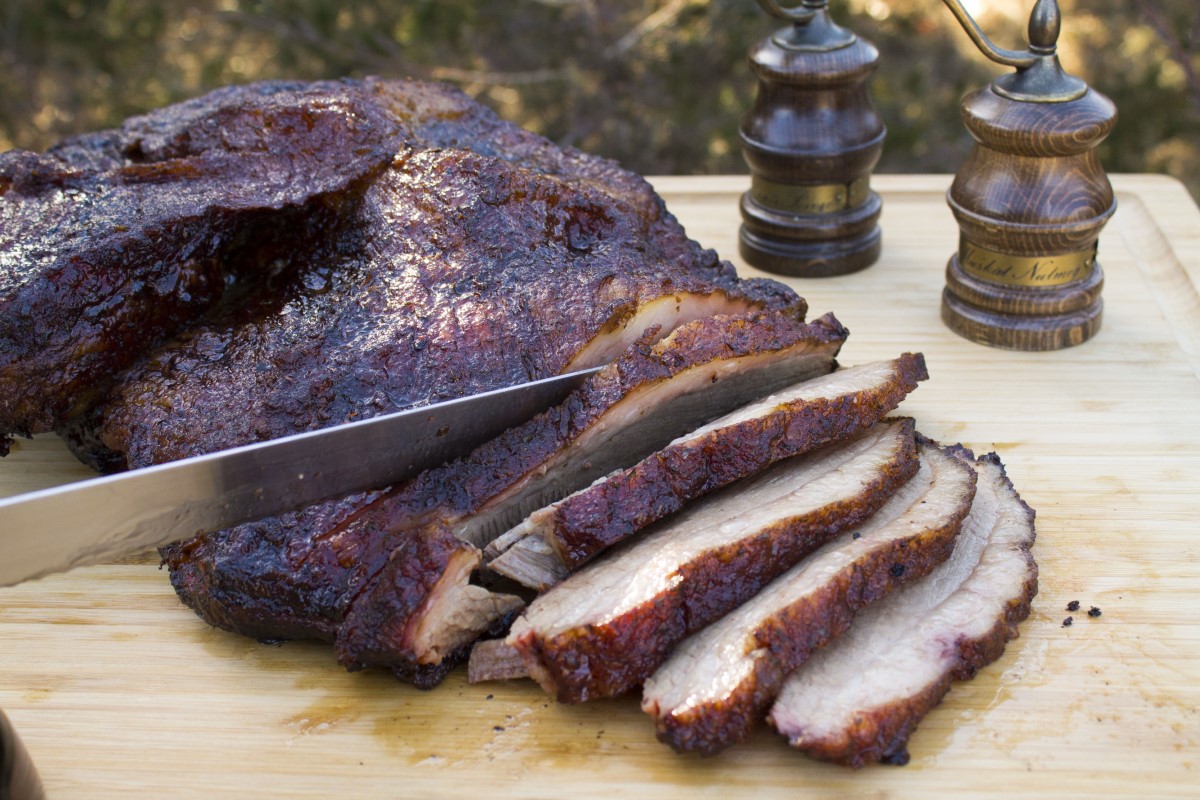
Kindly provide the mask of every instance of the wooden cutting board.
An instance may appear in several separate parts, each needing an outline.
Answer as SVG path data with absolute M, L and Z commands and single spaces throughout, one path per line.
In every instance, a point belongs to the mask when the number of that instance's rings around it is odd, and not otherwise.
M 433 692 L 416 691 L 380 673 L 348 674 L 335 665 L 329 648 L 313 642 L 268 646 L 209 628 L 178 602 L 151 555 L 0 590 L 0 703 L 28 745 L 51 797 L 375 796 L 602 797 L 989 796 L 1171 797 L 1200 795 L 1200 301 L 1200 213 L 1179 184 L 1161 177 L 1125 176 L 1114 179 L 1121 207 L 1100 240 L 1107 306 L 1101 334 L 1080 348 L 1028 355 L 984 348 L 952 335 L 938 319 L 943 270 L 958 235 L 943 198 L 949 177 L 880 176 L 874 181 L 884 198 L 882 259 L 863 274 L 791 283 L 810 301 L 811 317 L 832 309 L 853 332 L 840 360 L 848 365 L 916 349 L 925 352 L 932 377 L 902 407 L 930 437 L 999 452 L 1021 494 L 1036 508 L 1041 589 L 1019 640 L 972 682 L 957 685 L 914 734 L 909 766 L 850 770 L 809 761 L 763 726 L 751 740 L 713 759 L 681 758 L 659 743 L 634 698 L 576 707 L 557 706 L 529 682 L 468 686 L 461 670 Z M 737 198 L 749 181 L 739 178 L 661 178 L 655 182 L 692 236 L 736 261 Z M 9 494 L 89 476 L 54 438 L 23 441 L 0 465 L 0 493 Z M 1071 599 L 1104 612 L 1062 627 Z

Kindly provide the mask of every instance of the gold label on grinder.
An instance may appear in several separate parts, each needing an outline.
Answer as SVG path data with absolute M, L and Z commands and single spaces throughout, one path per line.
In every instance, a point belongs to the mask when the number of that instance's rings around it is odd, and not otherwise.
M 849 184 L 803 185 L 777 183 L 753 175 L 750 195 L 760 204 L 770 209 L 787 213 L 815 215 L 834 213 L 861 205 L 869 198 L 869 176 L 861 178 Z
M 1018 256 L 999 253 L 978 246 L 960 238 L 959 263 L 963 270 L 970 275 L 979 279 L 1008 285 L 1035 288 L 1054 287 L 1082 280 L 1090 275 L 1096 256 L 1096 246 L 1080 252 L 1043 256 Z

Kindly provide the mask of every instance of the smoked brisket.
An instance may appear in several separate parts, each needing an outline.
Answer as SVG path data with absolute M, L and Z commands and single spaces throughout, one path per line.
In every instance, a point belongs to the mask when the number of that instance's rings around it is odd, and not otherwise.
M 953 680 L 967 680 L 1001 655 L 1007 642 L 1018 635 L 1016 624 L 1027 617 L 1037 589 L 1037 567 L 1030 552 L 1035 539 L 1034 512 L 1019 498 L 995 453 L 974 461 L 969 451 L 957 448 L 957 456 L 973 464 L 979 475 L 975 500 L 950 559 L 934 571 L 863 612 L 845 635 L 817 654 L 788 679 L 768 719 L 796 747 L 816 757 L 858 767 L 876 760 L 899 764 L 908 762 L 906 742 L 918 723 L 947 694 Z
M 920 470 L 879 510 L 854 531 L 846 531 L 785 573 L 736 610 L 681 643 L 667 660 L 645 683 L 641 707 L 655 719 L 659 738 L 679 751 L 697 751 L 708 756 L 746 737 L 774 700 L 786 677 L 815 651 L 845 631 L 861 608 L 880 599 L 897 587 L 926 574 L 949 556 L 975 493 L 975 472 L 959 459 L 938 449 L 922 446 Z
M 514 606 L 467 582 L 479 555 L 470 543 L 561 495 L 525 468 L 555 464 L 589 480 L 649 453 L 652 429 L 669 438 L 748 397 L 827 370 L 846 332 L 832 320 L 804 327 L 805 302 L 774 280 L 739 280 L 732 266 L 690 240 L 646 181 L 605 160 L 563 148 L 502 120 L 458 91 L 441 85 L 368 79 L 319 83 L 264 83 L 226 89 L 58 145 L 44 156 L 13 152 L 0 158 L 0 317 L 0 434 L 59 428 L 82 459 L 105 472 L 140 467 L 492 389 L 611 361 L 636 342 L 646 364 L 659 357 L 660 377 L 684 370 L 691 355 L 720 366 L 712 390 L 650 412 L 658 390 L 648 391 L 636 413 L 648 419 L 589 458 L 570 448 L 555 462 L 551 450 L 579 433 L 563 415 L 559 431 L 494 452 L 489 474 L 466 465 L 420 494 L 387 487 L 170 546 L 163 553 L 181 597 L 211 623 L 266 639 L 309 636 L 338 641 L 339 657 L 350 667 L 378 664 L 403 672 L 436 664 L 468 634 L 441 636 L 425 623 L 438 617 L 448 632 L 502 620 Z M 652 355 L 654 341 L 698 320 L 694 341 L 680 333 L 681 350 Z M 610 374 L 589 397 L 648 378 Z M 754 380 L 748 375 L 793 348 Z M 750 315 L 730 328 L 727 314 Z
M 465 540 L 482 544 L 524 513 L 660 446 L 682 432 L 772 389 L 829 371 L 847 332 L 830 317 L 803 324 L 789 310 L 707 318 L 681 326 L 661 342 L 651 333 L 559 405 L 488 443 L 465 458 L 428 472 L 387 492 L 326 504 L 174 546 L 163 552 L 181 598 L 212 623 L 262 638 L 310 636 L 334 640 L 339 659 L 348 667 L 389 666 L 428 660 L 432 654 L 414 651 L 408 635 L 426 609 L 422 603 L 458 551 L 450 539 L 478 554 Z M 282 625 L 277 633 L 270 628 L 276 618 Z
M 532 677 L 564 703 L 620 695 L 640 685 L 664 661 L 679 641 L 732 610 L 840 531 L 863 521 L 918 469 L 911 419 L 880 423 L 853 438 L 780 463 L 755 478 L 734 484 L 694 503 L 633 541 L 615 548 L 536 599 L 514 623 L 506 642 L 520 652 Z
M 535 512 L 486 548 L 488 568 L 530 587 L 544 590 L 602 551 L 652 523 L 684 507 L 685 503 L 760 471 L 780 459 L 800 454 L 870 426 L 889 412 L 928 375 L 921 355 L 905 354 L 896 359 L 854 367 L 803 382 L 733 412 L 683 436 L 629 468 L 609 474 L 588 487 Z

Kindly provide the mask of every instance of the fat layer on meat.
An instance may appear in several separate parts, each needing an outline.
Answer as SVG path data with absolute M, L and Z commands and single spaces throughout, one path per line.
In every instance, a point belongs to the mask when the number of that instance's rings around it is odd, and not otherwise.
M 654 718 L 660 739 L 678 750 L 713 754 L 747 736 L 774 700 L 786 676 L 816 651 L 848 628 L 858 610 L 909 581 L 924 575 L 947 558 L 974 496 L 975 472 L 957 457 L 923 445 L 920 470 L 860 527 L 844 532 L 764 588 L 744 605 L 681 643 L 644 685 L 642 708 Z
M 946 694 L 953 680 L 966 680 L 1000 656 L 1007 642 L 1018 635 L 1017 624 L 1027 616 L 1037 589 L 1037 567 L 1030 551 L 1035 539 L 1034 513 L 1018 496 L 995 453 L 974 460 L 969 451 L 958 449 L 958 456 L 971 462 L 980 475 L 974 502 L 950 559 L 927 576 L 863 612 L 848 632 L 791 675 L 771 710 L 769 720 L 794 746 L 816 757 L 855 766 L 876 761 L 907 763 L 907 740 L 918 723 Z
M 675 440 L 633 466 L 607 475 L 584 489 L 533 513 L 486 548 L 489 569 L 530 587 L 545 590 L 598 553 L 705 494 L 760 471 L 782 458 L 798 455 L 872 425 L 890 411 L 928 375 L 921 355 L 905 354 L 896 359 L 857 366 L 805 381 L 734 411 Z
M 672 647 L 686 636 L 730 611 L 839 531 L 863 521 L 918 469 L 911 419 L 881 423 L 848 440 L 778 464 L 762 474 L 704 498 L 634 541 L 612 551 L 537 598 L 515 622 L 506 642 L 521 652 L 531 676 L 561 701 L 572 702 L 619 695 L 641 684 L 668 656 Z

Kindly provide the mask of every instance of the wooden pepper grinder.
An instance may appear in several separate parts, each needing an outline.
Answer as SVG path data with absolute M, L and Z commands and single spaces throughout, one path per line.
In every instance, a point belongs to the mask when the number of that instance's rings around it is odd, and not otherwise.
M 865 83 L 879 61 L 877 48 L 829 19 L 826 0 L 804 0 L 799 7 L 784 9 L 774 0 L 759 0 L 760 7 L 791 24 L 758 43 L 750 52 L 750 64 L 759 81 L 757 98 L 741 125 L 743 152 L 752 172 L 751 190 L 741 198 L 740 254 L 748 263 L 771 272 L 804 277 L 819 277 L 848 273 L 870 266 L 879 257 L 881 237 L 878 223 L 882 203 L 869 186 L 870 173 L 880 156 L 886 131 L 871 103 Z
M 960 248 L 948 263 L 941 318 L 955 333 L 984 344 L 1017 350 L 1044 351 L 1080 344 L 1096 334 L 1101 323 L 1103 274 L 1096 259 L 1097 236 L 1116 208 L 1111 186 L 1094 149 L 1108 135 L 1116 121 L 1116 106 L 1081 80 L 1064 72 L 1055 53 L 1062 18 L 1056 0 L 1037 0 L 1029 22 L 1029 50 L 1007 51 L 992 44 L 957 0 L 944 0 L 976 45 L 990 59 L 1017 69 L 963 98 L 962 117 L 976 144 L 955 177 L 946 199 L 960 227 Z

